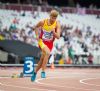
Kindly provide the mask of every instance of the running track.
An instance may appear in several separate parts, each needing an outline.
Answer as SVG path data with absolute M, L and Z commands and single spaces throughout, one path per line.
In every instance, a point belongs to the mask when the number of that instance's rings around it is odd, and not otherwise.
M 47 78 L 45 79 L 41 79 L 40 74 L 40 72 L 38 73 L 37 78 L 35 82 L 31 82 L 30 79 L 30 77 L 18 78 L 11 78 L 11 75 L 14 73 L 19 74 L 22 70 L 22 68 L 0 68 L 0 91 L 100 91 L 100 69 L 90 68 L 80 68 L 82 69 L 78 68 L 57 68 L 53 70 L 52 70 L 48 68 L 47 71 Z

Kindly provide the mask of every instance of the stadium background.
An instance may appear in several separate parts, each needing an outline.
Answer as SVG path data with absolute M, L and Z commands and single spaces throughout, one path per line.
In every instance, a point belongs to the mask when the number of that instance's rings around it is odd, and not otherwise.
M 30 27 L 33 27 L 38 21 L 48 17 L 50 9 L 57 9 L 60 13 L 58 19 L 60 22 L 62 26 L 62 32 L 61 37 L 60 39 L 55 41 L 54 45 L 55 45 L 53 53 L 51 53 L 55 55 L 55 64 L 70 65 L 68 64 L 75 65 L 81 65 L 79 66 L 86 65 L 90 66 L 96 65 L 97 67 L 100 63 L 100 15 L 100 1 L 98 0 L 50 0 L 0 0 L 0 40 L 19 40 L 17 45 L 21 44 L 20 43 L 19 41 L 25 42 L 24 43 L 28 46 L 24 48 L 25 50 L 29 46 L 32 45 L 34 49 L 33 51 L 34 55 L 38 55 L 39 56 L 35 56 L 36 60 L 40 59 L 40 51 L 36 52 L 34 46 L 37 46 L 37 42 L 35 38 L 36 37 L 34 33 Z M 4 45 L 0 47 L 0 63 L 3 64 L 23 64 L 23 56 L 19 55 L 15 55 L 14 53 L 10 53 L 7 51 L 3 49 L 3 48 L 5 44 Z M 9 48 L 12 46 L 9 44 L 7 44 L 7 47 Z M 13 46 L 17 49 L 19 49 L 19 47 L 17 46 Z M 23 54 L 25 52 L 19 51 Z M 1 45 L 3 41 L 0 41 Z

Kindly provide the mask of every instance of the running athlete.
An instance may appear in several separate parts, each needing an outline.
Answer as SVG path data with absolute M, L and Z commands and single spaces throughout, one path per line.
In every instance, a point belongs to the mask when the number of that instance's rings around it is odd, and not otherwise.
M 31 78 L 31 81 L 35 81 L 37 73 L 38 72 L 40 68 L 42 68 L 41 77 L 42 78 L 46 78 L 45 69 L 46 69 L 46 65 L 48 61 L 50 54 L 51 51 L 53 47 L 53 43 L 56 37 L 58 40 L 60 38 L 61 28 L 60 23 L 56 20 L 58 16 L 58 12 L 55 10 L 51 10 L 50 14 L 50 18 L 48 19 L 44 19 L 44 20 L 39 22 L 35 27 L 35 32 L 38 42 L 38 44 L 42 52 L 42 53 L 39 63 L 38 61 L 38 65 L 35 70 Z M 39 35 L 39 30 L 41 30 L 40 34 Z

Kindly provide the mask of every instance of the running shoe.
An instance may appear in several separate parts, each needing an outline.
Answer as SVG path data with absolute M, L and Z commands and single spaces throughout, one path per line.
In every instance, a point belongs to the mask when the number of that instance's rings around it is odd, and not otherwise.
M 36 73 L 34 72 L 31 78 L 32 83 L 34 80 L 35 82 L 36 77 Z
M 45 72 L 41 72 L 41 78 L 46 78 L 46 73 Z

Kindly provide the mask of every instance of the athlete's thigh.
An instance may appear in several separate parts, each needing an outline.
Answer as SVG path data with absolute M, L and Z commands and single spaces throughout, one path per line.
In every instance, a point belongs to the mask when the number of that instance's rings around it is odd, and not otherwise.
M 41 50 L 46 53 L 45 54 L 45 55 L 49 55 L 50 57 L 50 49 L 45 45 L 43 49 Z
M 43 50 L 41 56 L 40 60 L 44 60 L 43 59 L 45 56 L 45 52 Z
M 40 48 L 41 48 L 43 54 L 44 52 L 45 54 L 46 55 L 50 55 L 50 50 L 48 46 L 49 45 L 45 43 L 40 39 L 38 43 Z
M 41 49 L 41 54 L 40 61 L 44 61 L 43 60 L 45 56 L 45 52 Z

